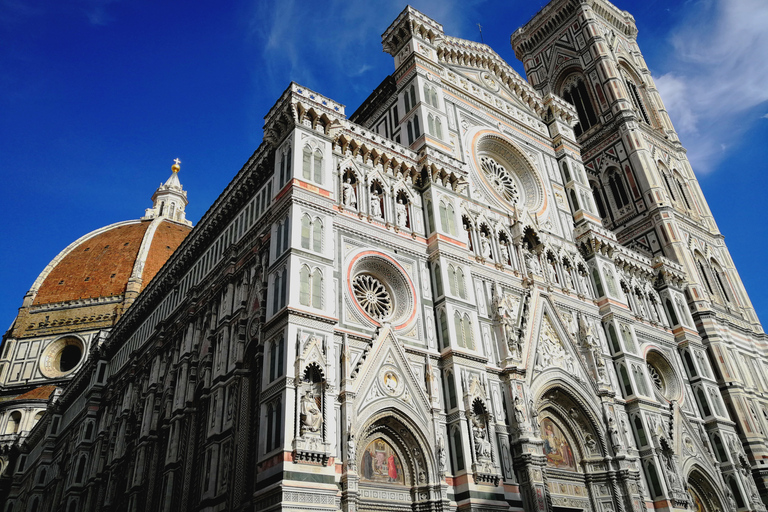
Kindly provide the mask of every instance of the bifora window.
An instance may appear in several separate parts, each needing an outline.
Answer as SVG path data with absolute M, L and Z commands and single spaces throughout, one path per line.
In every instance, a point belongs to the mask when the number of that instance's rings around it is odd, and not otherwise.
M 579 122 L 574 128 L 575 136 L 579 136 L 597 123 L 596 115 L 584 81 L 579 77 L 568 80 L 563 91 L 563 98 L 570 103 L 576 108 Z

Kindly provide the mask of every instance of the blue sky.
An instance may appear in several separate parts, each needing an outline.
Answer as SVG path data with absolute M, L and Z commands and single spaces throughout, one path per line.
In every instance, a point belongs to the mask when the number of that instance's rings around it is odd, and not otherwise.
M 237 0 L 221 3 L 135 0 L 0 0 L 0 199 L 5 217 L 0 229 L 6 248 L 0 256 L 0 331 L 10 325 L 25 294 L 41 270 L 64 247 L 87 232 L 110 223 L 141 217 L 156 186 L 168 177 L 173 158 L 182 159 L 181 181 L 189 192 L 188 217 L 196 223 L 262 140 L 263 117 L 292 79 L 346 105 L 350 114 L 394 67 L 391 57 L 381 51 L 380 35 L 406 4 L 390 0 L 356 4 L 337 0 L 264 2 Z M 633 13 L 639 27 L 639 43 L 746 286 L 761 319 L 768 319 L 768 278 L 764 269 L 768 224 L 762 220 L 768 166 L 763 150 L 768 138 L 768 3 L 763 0 L 616 0 L 616 5 Z M 424 0 L 411 4 L 443 25 L 448 35 L 479 41 L 478 23 L 482 24 L 484 40 L 522 74 L 509 43 L 510 33 L 530 19 L 545 1 Z

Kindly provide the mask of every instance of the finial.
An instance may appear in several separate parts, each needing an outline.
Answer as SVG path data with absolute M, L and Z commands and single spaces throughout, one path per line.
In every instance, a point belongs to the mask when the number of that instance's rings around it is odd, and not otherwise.
M 174 165 L 172 166 L 172 170 L 174 173 L 178 173 L 180 169 L 180 163 L 181 163 L 180 159 L 177 158 L 172 161 L 174 161 Z

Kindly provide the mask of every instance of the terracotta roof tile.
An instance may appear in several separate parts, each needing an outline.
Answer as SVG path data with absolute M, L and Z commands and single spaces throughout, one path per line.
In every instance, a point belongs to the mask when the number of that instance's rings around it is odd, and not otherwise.
M 38 399 L 47 400 L 57 387 L 53 385 L 46 385 L 34 389 L 16 397 L 12 400 L 25 400 Z

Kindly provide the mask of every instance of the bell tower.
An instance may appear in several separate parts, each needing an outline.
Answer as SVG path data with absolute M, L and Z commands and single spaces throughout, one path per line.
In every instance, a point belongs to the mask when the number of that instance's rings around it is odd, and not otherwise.
M 574 105 L 580 122 L 574 128 L 591 189 L 603 227 L 612 230 L 621 244 L 651 259 L 660 270 L 669 259 L 685 268 L 684 290 L 689 306 L 667 307 L 680 353 L 697 346 L 706 347 L 716 371 L 711 383 L 692 366 L 688 369 L 695 397 L 707 434 L 716 442 L 733 438 L 733 460 L 721 460 L 723 480 L 737 497 L 740 491 L 747 503 L 758 494 L 748 489 L 751 479 L 740 476 L 753 472 L 763 501 L 768 501 L 768 471 L 763 461 L 768 458 L 763 420 L 768 421 L 768 406 L 761 386 L 768 362 L 764 356 L 768 342 L 682 146 L 638 46 L 634 17 L 605 0 L 553 0 L 510 38 L 517 57 L 523 62 L 529 82 L 543 94 L 552 93 Z M 717 415 L 718 398 L 696 390 L 706 391 L 717 384 L 725 402 L 724 415 L 736 423 L 737 438 Z M 672 313 L 676 308 L 678 316 L 692 315 L 697 331 L 684 327 Z M 632 295 L 631 268 L 620 271 L 629 285 L 625 291 Z M 581 231 L 582 239 L 590 234 Z

